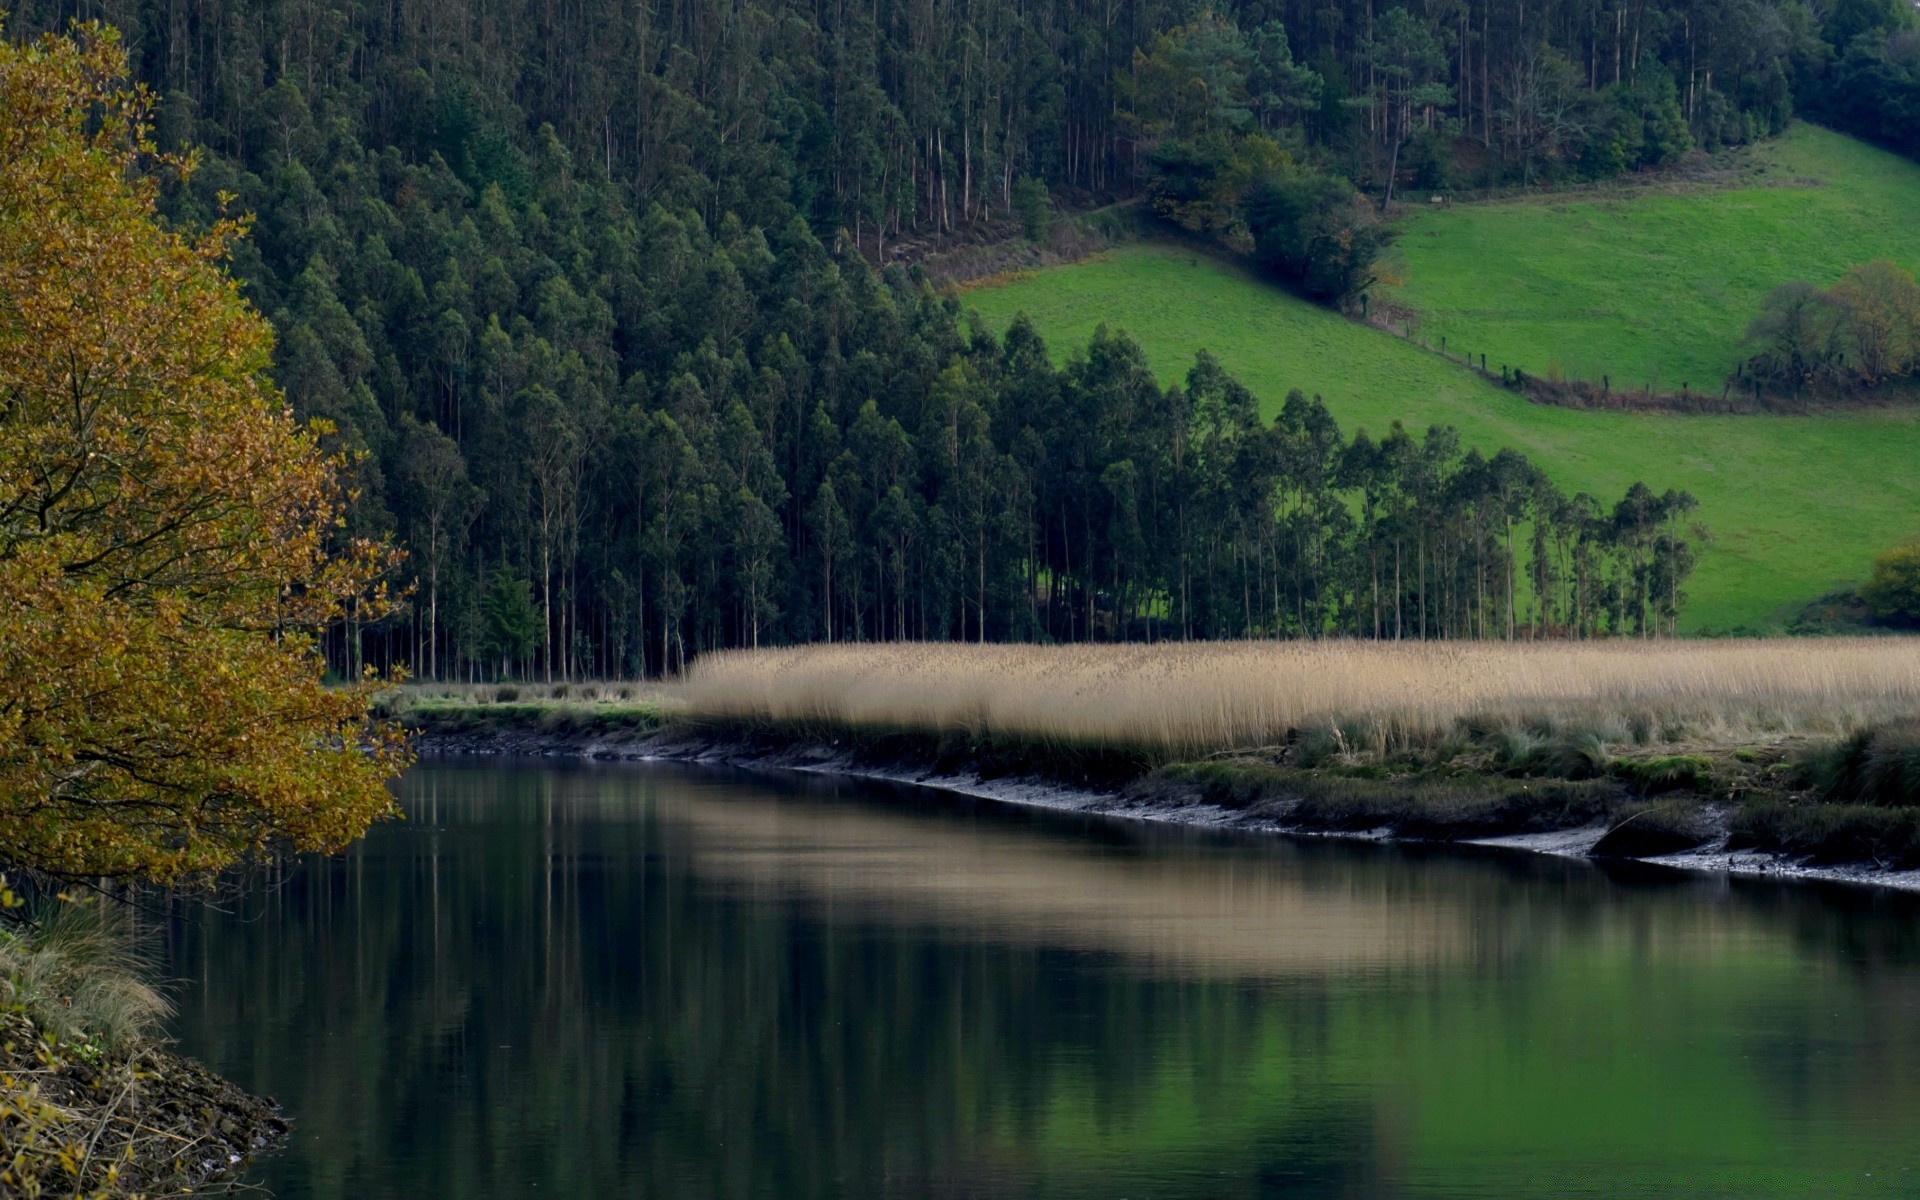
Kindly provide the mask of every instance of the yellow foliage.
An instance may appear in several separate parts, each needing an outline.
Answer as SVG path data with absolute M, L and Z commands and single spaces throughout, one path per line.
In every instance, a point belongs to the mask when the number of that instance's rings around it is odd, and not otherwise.
M 395 556 L 385 544 L 340 545 L 342 464 L 319 447 L 320 428 L 299 425 L 268 378 L 272 331 L 220 266 L 244 222 L 226 219 L 194 237 L 163 230 L 155 215 L 156 171 L 191 171 L 191 160 L 156 155 L 146 135 L 147 94 L 125 85 L 125 57 L 113 32 L 95 25 L 23 46 L 0 40 L 0 861 L 54 875 L 177 881 L 273 848 L 334 851 L 392 807 L 384 785 L 406 760 L 398 733 L 368 724 L 369 685 L 327 690 L 314 634 L 353 604 L 364 617 L 387 605 L 378 581 Z
M 1847 312 L 1846 328 L 1859 370 L 1871 382 L 1908 373 L 1920 357 L 1920 287 L 1912 274 L 1885 259 L 1852 267 L 1830 291 Z

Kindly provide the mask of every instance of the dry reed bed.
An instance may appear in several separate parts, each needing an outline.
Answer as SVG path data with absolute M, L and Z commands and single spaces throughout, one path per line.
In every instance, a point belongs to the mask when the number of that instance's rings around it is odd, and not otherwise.
M 1429 741 L 1467 724 L 1597 729 L 1614 741 L 1730 740 L 1801 733 L 1833 733 L 1920 714 L 1920 639 L 1483 643 L 1252 642 L 1074 646 L 915 644 L 816 646 L 707 655 L 697 661 L 683 687 L 690 713 L 704 716 L 998 733 L 1079 742 L 1123 743 L 1194 752 L 1277 744 L 1294 731 L 1329 726 L 1381 749 Z

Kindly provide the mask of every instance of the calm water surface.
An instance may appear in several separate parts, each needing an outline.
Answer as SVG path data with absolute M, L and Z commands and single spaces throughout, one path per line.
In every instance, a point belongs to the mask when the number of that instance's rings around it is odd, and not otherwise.
M 292 1145 L 258 1173 L 282 1197 L 730 1197 L 1920 1196 L 1920 904 L 1868 891 L 1735 883 L 1513 857 L 1251 839 L 1023 813 L 905 790 L 666 767 L 430 766 L 402 781 L 407 821 L 379 827 L 347 857 L 311 863 L 224 913 L 192 909 L 166 929 L 183 1049 L 283 1104 L 297 1125 Z

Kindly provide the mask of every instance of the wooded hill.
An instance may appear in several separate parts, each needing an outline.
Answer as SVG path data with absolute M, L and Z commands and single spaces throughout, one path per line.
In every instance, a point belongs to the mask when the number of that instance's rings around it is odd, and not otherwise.
M 1275 494 L 1238 493 L 1239 525 L 1211 524 L 1206 606 L 1192 599 L 1198 543 L 1152 558 L 1125 548 L 1132 529 L 1165 531 L 1165 499 L 1123 486 L 1156 470 L 1118 434 L 1169 393 L 1110 408 L 1143 371 L 1120 338 L 1095 346 L 1080 374 L 1043 371 L 1044 353 L 973 334 L 897 266 L 875 274 L 886 240 L 1004 216 L 1024 194 L 1131 193 L 1194 164 L 1224 188 L 1244 164 L 1324 199 L 1330 182 L 1510 180 L 1626 170 L 1685 149 L 1763 135 L 1861 69 L 1880 81 L 1853 119 L 1905 101 L 1910 21 L 1902 6 L 1849 0 L 1817 22 L 1800 3 L 1685 7 L 1487 3 L 1396 9 L 1294 5 L 894 5 L 208 2 L 8 5 L 7 35 L 22 38 L 82 14 L 124 29 L 137 76 L 154 90 L 160 144 L 207 148 L 193 181 L 165 198 L 173 220 L 202 225 L 228 205 L 258 218 L 233 267 L 279 332 L 275 372 L 299 414 L 334 421 L 339 445 L 363 454 L 349 533 L 394 531 L 410 546 L 418 601 L 402 620 L 340 639 L 337 665 L 405 660 L 430 673 L 504 659 L 552 672 L 657 670 L 707 646 L 834 636 L 1006 637 L 1355 632 L 1502 633 L 1529 625 L 1620 632 L 1652 628 L 1684 594 L 1649 575 L 1662 529 L 1675 565 L 1687 560 L 1677 520 L 1628 521 L 1638 542 L 1614 542 L 1614 496 L 1590 510 L 1595 552 L 1629 564 L 1581 604 L 1489 582 L 1421 596 L 1377 597 L 1382 532 L 1363 483 L 1322 481 L 1325 558 L 1282 566 Z M 1495 512 L 1467 499 L 1430 519 L 1473 522 L 1456 568 L 1486 582 L 1531 576 L 1509 539 L 1485 540 Z M 1196 427 L 1168 418 L 1144 445 L 1158 460 L 1185 461 Z M 959 560 L 993 527 L 997 568 Z
M 824 235 L 845 227 L 877 252 L 879 234 L 952 226 L 1010 206 L 1015 179 L 1030 174 L 1056 189 L 1131 191 L 1184 117 L 1212 105 L 1229 125 L 1253 125 L 1365 187 L 1378 187 L 1397 149 L 1408 178 L 1488 181 L 1572 170 L 1602 175 L 1779 130 L 1796 109 L 1912 151 L 1920 124 L 1920 44 L 1905 0 L 1726 0 L 1665 4 L 1647 0 L 1441 0 L 1402 5 L 1253 0 L 1208 8 L 1188 0 L 887 0 L 877 3 L 548 0 L 168 0 L 164 3 L 10 0 L 3 8 L 14 37 L 57 28 L 74 16 L 102 20 L 124 31 L 140 78 L 166 98 L 162 134 L 195 139 L 257 174 L 282 161 L 318 166 L 335 138 L 421 162 L 437 152 L 468 189 L 498 182 L 513 201 L 525 197 L 544 124 L 584 171 L 621 184 L 626 200 L 776 227 L 793 211 Z

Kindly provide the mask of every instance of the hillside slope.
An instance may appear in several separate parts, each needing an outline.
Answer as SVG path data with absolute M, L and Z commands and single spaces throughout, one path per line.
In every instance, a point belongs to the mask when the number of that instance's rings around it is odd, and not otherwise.
M 1164 381 L 1182 377 L 1197 349 L 1210 349 L 1273 408 L 1291 387 L 1322 395 L 1343 425 L 1381 432 L 1396 418 L 1417 429 L 1436 422 L 1456 425 L 1470 442 L 1485 447 L 1514 446 L 1540 462 L 1563 487 L 1615 497 L 1635 480 L 1692 490 L 1715 537 L 1695 578 L 1681 629 L 1701 634 L 1777 627 L 1798 604 L 1863 576 L 1873 554 L 1920 524 L 1920 411 L 1892 410 L 1812 417 L 1638 415 L 1569 410 L 1534 405 L 1425 350 L 1288 296 L 1244 272 L 1185 250 L 1146 243 L 1123 247 L 1093 261 L 1046 270 L 1002 287 L 974 291 L 963 298 L 998 330 L 1025 310 L 1056 350 L 1082 344 L 1100 322 L 1126 330 L 1142 344 Z
M 1574 196 L 1550 194 L 1416 212 L 1403 220 L 1389 268 L 1402 282 L 1384 290 L 1386 297 L 1415 311 L 1421 340 L 1448 344 L 1547 377 L 1556 363 L 1569 378 L 1597 380 L 1608 374 L 1615 387 L 1718 392 L 1741 356 L 1743 334 L 1767 291 L 1782 282 L 1804 278 L 1824 287 L 1855 264 L 1885 257 L 1912 271 L 1920 267 L 1920 165 L 1818 126 L 1798 123 L 1782 137 L 1726 156 L 1715 170 L 1723 184 L 1678 192 L 1642 188 Z

